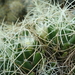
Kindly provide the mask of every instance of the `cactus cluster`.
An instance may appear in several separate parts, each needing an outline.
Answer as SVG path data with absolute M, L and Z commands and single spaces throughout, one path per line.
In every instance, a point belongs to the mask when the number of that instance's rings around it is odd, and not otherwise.
M 16 22 L 15 24 L 9 25 L 5 23 L 2 23 L 0 27 L 0 75 L 58 75 L 75 74 L 75 68 L 73 67 L 75 63 L 75 57 L 74 59 L 75 53 L 74 55 L 75 49 L 74 51 L 75 45 L 75 15 L 70 11 L 69 6 L 63 6 L 65 7 L 61 8 L 60 4 L 54 5 L 48 2 L 50 1 L 46 0 L 33 0 L 33 3 L 35 7 L 27 13 L 27 14 L 22 22 Z M 68 66 L 71 65 L 70 67 Z M 12 6 L 11 7 L 12 9 Z M 17 11 L 16 12 L 17 14 Z M 66 70 L 67 69 L 69 70 Z

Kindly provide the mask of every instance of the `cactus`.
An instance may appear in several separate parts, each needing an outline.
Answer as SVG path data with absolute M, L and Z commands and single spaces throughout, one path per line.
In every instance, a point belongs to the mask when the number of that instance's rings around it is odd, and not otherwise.
M 42 57 L 40 52 L 35 52 L 35 50 L 36 46 L 37 46 L 35 42 L 36 42 L 35 37 L 32 36 L 34 35 L 30 33 L 32 32 L 28 31 L 30 30 L 23 27 L 22 28 L 22 29 L 16 26 L 13 26 L 11 31 L 11 26 L 8 27 L 7 25 L 6 28 L 1 31 L 2 32 L 1 37 L 2 38 L 0 38 L 2 42 L 0 45 L 1 46 L 2 43 L 2 46 L 4 47 L 0 47 L 0 51 L 1 51 L 0 56 L 2 61 L 0 61 L 0 67 L 1 65 L 0 69 L 0 71 L 1 69 L 0 74 L 16 74 L 16 75 L 20 74 L 20 71 L 26 73 L 33 74 L 33 72 L 29 73 L 29 71 L 36 67 L 38 62 L 40 61 Z M 18 67 L 19 69 L 17 72 Z M 6 70 L 5 71 L 5 72 L 2 71 Z M 7 28 L 7 32 L 6 30 Z M 2 29 L 2 26 L 1 27 Z
M 74 54 L 71 57 L 70 52 L 73 52 L 75 47 L 75 25 L 75 15 L 69 11 L 70 9 L 66 6 L 65 5 L 62 9 L 60 6 L 60 4 L 54 5 L 48 2 L 50 1 L 46 0 L 34 0 L 33 2 L 35 7 L 31 10 L 28 13 L 22 22 L 17 22 L 13 25 L 14 24 L 10 25 L 3 23 L 0 26 L 0 61 L 0 74 L 3 75 L 37 75 L 35 74 L 44 75 L 55 75 L 60 74 L 63 75 L 67 74 L 67 72 L 66 70 L 69 66 L 67 64 L 67 67 L 66 66 L 60 65 L 68 61 Z M 74 62 L 74 57 L 71 63 L 70 61 L 70 65 L 72 62 L 72 67 L 75 63 Z M 14 15 L 11 20 L 16 20 L 14 19 L 13 19 Z M 10 15 L 6 15 L 9 17 L 10 17 L 11 13 Z M 63 67 L 63 71 L 61 68 Z M 61 74 L 61 70 L 62 70 L 62 74 Z M 14 13 L 17 13 L 17 9 L 16 12 Z M 64 70 L 66 73 L 63 72 Z M 70 15 L 71 13 L 72 15 L 72 16 Z M 65 67 L 67 68 L 65 69 Z M 69 69 L 68 71 L 70 71 Z M 68 56 L 69 55 L 69 58 Z M 65 60 L 66 59 L 68 60 Z
M 69 22 L 69 20 L 70 16 L 65 13 L 70 12 L 66 10 L 68 9 L 66 8 L 65 6 L 62 10 L 61 7 L 55 6 L 57 7 L 54 7 L 50 5 L 47 4 L 47 8 L 46 8 L 46 4 L 41 6 L 40 7 L 41 2 L 37 7 L 37 9 L 33 11 L 35 12 L 34 15 L 36 15 L 38 11 L 39 15 L 39 17 L 37 14 L 37 18 L 34 20 L 38 20 L 36 22 L 36 35 L 37 33 L 39 37 L 40 36 L 42 38 L 47 40 L 48 41 L 52 41 L 52 43 L 58 44 L 58 42 L 60 46 L 60 44 L 64 45 L 65 43 L 72 44 L 74 43 L 71 42 L 73 37 L 74 37 L 74 33 L 73 35 L 75 27 L 74 26 L 74 22 L 73 24 L 74 19 L 72 17 Z M 41 7 L 44 6 L 45 6 L 45 7 Z M 44 12 L 47 11 L 49 12 Z M 38 8 L 39 7 L 41 8 Z M 56 10 L 58 11 L 55 11 Z M 39 20 L 41 21 L 38 21 Z

